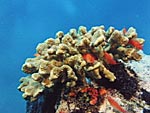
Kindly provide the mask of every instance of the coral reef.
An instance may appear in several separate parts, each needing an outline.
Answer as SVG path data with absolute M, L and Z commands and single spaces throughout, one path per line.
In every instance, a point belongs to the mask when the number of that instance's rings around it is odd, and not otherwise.
M 36 53 L 34 58 L 28 58 L 22 67 L 23 72 L 31 75 L 20 79 L 21 85 L 17 88 L 24 93 L 22 97 L 30 101 L 34 101 L 38 99 L 41 94 L 46 90 L 50 91 L 51 93 L 55 93 L 56 87 L 61 91 L 60 96 L 57 96 L 57 102 L 61 97 L 60 102 L 56 103 L 55 107 L 59 107 L 60 110 L 60 105 L 56 105 L 58 104 L 65 103 L 72 100 L 73 103 L 76 102 L 76 104 L 70 104 L 76 108 L 72 112 L 79 112 L 98 113 L 98 112 L 103 104 L 106 96 L 103 96 L 98 93 L 100 88 L 112 89 L 117 90 L 124 98 L 128 100 L 132 98 L 140 88 L 138 82 L 138 78 L 135 72 L 127 67 L 125 64 L 132 60 L 139 61 L 142 59 L 142 55 L 138 52 L 143 48 L 144 39 L 138 37 L 135 29 L 131 26 L 127 31 L 125 28 L 119 31 L 112 27 L 105 31 L 104 26 L 99 26 L 93 27 L 88 31 L 86 27 L 80 26 L 78 30 L 72 28 L 66 35 L 61 31 L 57 32 L 55 38 L 48 38 L 45 42 L 38 44 L 36 49 Z M 72 111 L 70 107 L 65 109 L 70 109 L 68 112 L 64 110 L 64 113 L 68 113 Z M 65 96 L 70 97 L 65 100 Z M 60 88 L 56 86 L 62 86 Z M 108 100 L 112 100 L 109 97 Z M 84 109 L 80 108 L 84 106 Z M 75 90 L 75 92 L 71 91 Z

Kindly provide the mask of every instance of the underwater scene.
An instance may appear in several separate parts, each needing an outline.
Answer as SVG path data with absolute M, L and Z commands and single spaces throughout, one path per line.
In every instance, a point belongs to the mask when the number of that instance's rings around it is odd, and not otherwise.
M 1 64 L 0 66 L 1 72 L 0 86 L 1 90 L 0 95 L 1 99 L 0 104 L 0 113 L 150 113 L 150 38 L 150 1 L 148 0 L 141 1 L 135 0 L 80 0 L 34 0 L 30 1 L 24 0 L 8 0 L 10 1 L 0 0 L 0 38 L 1 56 L 0 54 Z

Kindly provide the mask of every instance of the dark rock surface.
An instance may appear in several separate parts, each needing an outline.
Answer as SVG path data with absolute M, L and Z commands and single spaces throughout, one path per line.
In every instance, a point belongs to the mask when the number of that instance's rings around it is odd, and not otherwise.
M 62 85 L 58 84 L 54 87 L 53 86 L 53 90 L 46 89 L 40 96 L 37 100 L 33 101 L 34 102 L 27 101 L 26 112 L 27 113 L 54 113 L 56 112 L 55 107 L 55 106 L 57 103 L 58 99 L 59 99 L 61 94 L 59 93 L 61 93 Z

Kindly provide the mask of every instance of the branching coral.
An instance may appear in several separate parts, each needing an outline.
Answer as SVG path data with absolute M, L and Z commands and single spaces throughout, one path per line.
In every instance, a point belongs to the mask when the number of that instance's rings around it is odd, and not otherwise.
M 137 51 L 143 48 L 142 47 L 144 40 L 138 37 L 135 29 L 131 27 L 127 31 L 124 29 L 120 31 L 114 29 L 116 28 L 110 27 L 106 32 L 103 26 L 99 26 L 93 27 L 88 32 L 85 26 L 80 26 L 78 32 L 76 29 L 72 29 L 65 35 L 61 30 L 56 34 L 56 38 L 51 38 L 47 39 L 44 43 L 39 44 L 36 49 L 37 53 L 36 52 L 36 57 L 27 59 L 23 65 L 22 70 L 26 73 L 31 74 L 31 76 L 21 78 L 21 85 L 17 88 L 24 93 L 23 97 L 31 100 L 35 100 L 38 95 L 46 88 L 51 88 L 58 83 L 60 83 L 66 87 L 73 87 L 79 84 L 87 85 L 86 78 L 94 80 L 100 79 L 104 77 L 111 82 L 115 82 L 116 78 L 115 74 L 108 69 L 106 65 L 117 65 L 119 58 L 123 61 L 134 60 L 139 60 L 143 57 Z

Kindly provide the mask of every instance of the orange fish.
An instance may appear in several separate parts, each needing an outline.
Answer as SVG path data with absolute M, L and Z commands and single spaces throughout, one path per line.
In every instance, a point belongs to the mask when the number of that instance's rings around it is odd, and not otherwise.
M 107 94 L 107 90 L 104 88 L 103 88 L 99 90 L 99 94 L 102 96 Z
M 113 65 L 117 64 L 117 63 L 109 53 L 105 52 L 104 53 L 104 57 L 106 60 L 108 64 L 113 64 Z
M 82 89 L 81 92 L 84 93 L 88 91 L 88 87 L 86 87 Z
M 71 97 L 75 97 L 76 96 L 75 92 L 70 92 L 69 95 Z
M 34 56 L 36 57 L 41 55 L 39 53 L 35 53 Z
M 112 97 L 108 96 L 107 97 L 107 98 L 109 102 L 114 108 L 123 113 L 129 113 L 119 105 Z
M 136 40 L 132 39 L 130 39 L 128 43 L 129 44 L 136 48 L 140 50 L 144 49 L 143 48 L 142 44 L 140 44 L 140 42 Z
M 82 56 L 85 61 L 89 63 L 93 63 L 97 60 L 96 59 L 92 54 L 88 53 L 84 54 L 82 55 L 84 56 Z

